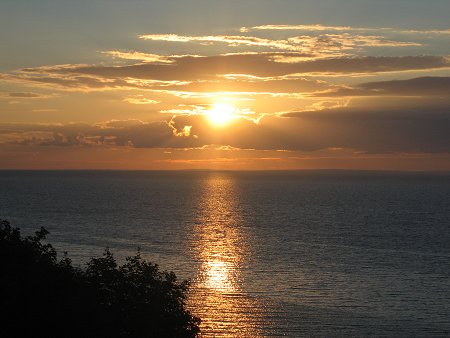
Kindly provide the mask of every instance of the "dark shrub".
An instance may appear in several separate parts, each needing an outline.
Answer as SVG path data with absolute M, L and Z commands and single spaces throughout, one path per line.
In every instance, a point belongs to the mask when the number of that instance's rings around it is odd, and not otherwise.
M 66 255 L 58 262 L 56 250 L 49 244 L 42 243 L 48 233 L 43 227 L 33 236 L 23 238 L 18 228 L 12 228 L 8 221 L 0 221 L 0 306 L 1 310 L 0 337 L 197 337 L 199 330 L 199 319 L 191 315 L 185 308 L 185 298 L 188 285 L 188 281 L 178 282 L 174 272 L 161 272 L 156 265 L 142 259 L 139 252 L 133 257 L 128 257 L 122 266 L 118 266 L 112 254 L 107 249 L 102 258 L 92 258 L 87 264 L 87 269 L 74 268 Z

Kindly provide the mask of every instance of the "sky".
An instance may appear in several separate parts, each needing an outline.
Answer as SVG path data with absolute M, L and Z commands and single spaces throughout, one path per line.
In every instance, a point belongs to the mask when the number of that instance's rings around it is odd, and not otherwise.
M 438 171 L 450 171 L 450 2 L 446 0 L 276 0 L 205 1 L 83 0 L 0 0 L 0 169 L 136 169 L 141 170 L 194 169 L 251 170 L 336 169 Z

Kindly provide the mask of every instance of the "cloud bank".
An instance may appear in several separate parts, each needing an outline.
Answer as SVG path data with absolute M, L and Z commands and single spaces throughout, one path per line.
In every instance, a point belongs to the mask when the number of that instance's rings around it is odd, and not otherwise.
M 0 137 L 5 143 L 63 146 L 86 146 L 103 145 L 126 146 L 140 148 L 196 148 L 212 145 L 224 146 L 242 149 L 271 150 L 310 151 L 333 148 L 340 148 L 369 153 L 409 153 L 413 152 L 432 153 L 450 153 L 450 102 L 441 102 L 433 106 L 427 106 L 404 108 L 380 107 L 371 109 L 355 107 L 347 107 L 289 113 L 282 116 L 264 116 L 258 123 L 244 118 L 235 119 L 228 127 L 215 127 L 202 115 L 177 115 L 166 121 L 156 122 L 143 122 L 135 120 L 113 121 L 93 125 L 83 124 L 51 125 L 16 124 L 0 124 Z

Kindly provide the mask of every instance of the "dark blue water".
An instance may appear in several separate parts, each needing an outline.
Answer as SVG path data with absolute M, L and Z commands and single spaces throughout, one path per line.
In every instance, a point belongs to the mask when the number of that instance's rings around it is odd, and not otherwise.
M 145 257 L 160 264 L 163 269 L 175 271 L 179 277 L 193 280 L 189 303 L 190 308 L 203 319 L 203 336 L 229 337 L 300 336 L 450 336 L 450 174 L 432 174 L 348 172 L 47 172 L 2 171 L 0 175 L 0 217 L 9 220 L 28 234 L 44 225 L 50 232 L 49 241 L 79 264 L 109 247 L 120 260 L 140 247 Z

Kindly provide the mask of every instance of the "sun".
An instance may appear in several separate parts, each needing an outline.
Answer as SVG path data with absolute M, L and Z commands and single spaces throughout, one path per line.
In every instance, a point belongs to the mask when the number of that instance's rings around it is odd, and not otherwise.
M 213 124 L 221 126 L 226 124 L 236 117 L 236 108 L 231 105 L 223 103 L 219 103 L 211 106 L 211 107 L 206 113 L 209 119 Z

